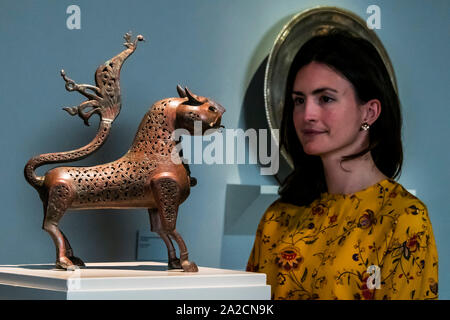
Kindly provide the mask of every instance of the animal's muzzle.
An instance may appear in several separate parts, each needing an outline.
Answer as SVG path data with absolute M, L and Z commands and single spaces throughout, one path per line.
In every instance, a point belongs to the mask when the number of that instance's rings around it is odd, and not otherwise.
M 214 121 L 209 124 L 210 128 L 224 128 L 223 124 L 222 126 L 221 123 L 221 116 L 218 117 L 214 120 L 216 121 Z

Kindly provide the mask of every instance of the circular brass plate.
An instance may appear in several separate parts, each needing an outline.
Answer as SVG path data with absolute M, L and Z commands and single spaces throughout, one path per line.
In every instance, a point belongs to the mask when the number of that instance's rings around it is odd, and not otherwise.
M 284 103 L 286 82 L 290 66 L 296 54 L 301 46 L 311 38 L 317 35 L 326 33 L 335 28 L 343 29 L 353 34 L 369 40 L 376 48 L 381 56 L 388 71 L 395 90 L 397 91 L 397 87 L 395 74 L 388 55 L 384 47 L 375 32 L 368 28 L 365 21 L 355 14 L 346 10 L 340 8 L 319 6 L 301 12 L 293 17 L 283 28 L 277 37 L 269 55 L 264 82 L 264 94 L 266 114 L 270 129 L 275 141 L 279 143 L 274 132 L 280 128 Z M 292 161 L 283 148 L 280 152 L 293 169 Z

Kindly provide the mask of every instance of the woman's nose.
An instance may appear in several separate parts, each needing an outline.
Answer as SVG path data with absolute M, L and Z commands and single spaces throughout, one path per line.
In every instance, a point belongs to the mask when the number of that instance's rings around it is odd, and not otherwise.
M 319 108 L 312 99 L 309 99 L 305 101 L 304 112 L 304 120 L 307 121 L 315 121 L 318 119 L 319 113 Z

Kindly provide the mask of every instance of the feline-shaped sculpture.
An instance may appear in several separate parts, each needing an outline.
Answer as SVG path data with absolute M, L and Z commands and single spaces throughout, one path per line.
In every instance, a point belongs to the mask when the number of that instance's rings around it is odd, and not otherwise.
M 85 266 L 83 261 L 75 256 L 69 242 L 58 226 L 60 220 L 67 210 L 97 209 L 104 208 L 148 208 L 152 231 L 158 233 L 168 248 L 168 265 L 170 269 L 176 268 L 191 272 L 199 271 L 196 264 L 188 260 L 188 253 L 185 243 L 176 229 L 176 222 L 179 205 L 186 200 L 190 192 L 190 186 L 194 184 L 187 168 L 181 161 L 181 156 L 175 149 L 177 142 L 172 139 L 172 131 L 184 128 L 194 135 L 194 121 L 202 122 L 202 135 L 208 129 L 221 128 L 221 117 L 226 110 L 213 100 L 193 94 L 188 89 L 177 86 L 177 90 L 180 97 L 164 99 L 155 103 L 144 116 L 131 147 L 125 155 L 116 161 L 91 167 L 58 167 L 50 170 L 42 177 L 36 175 L 35 169 L 45 164 L 67 162 L 82 159 L 98 149 L 104 142 L 109 133 L 112 123 L 120 110 L 121 103 L 119 81 L 120 69 L 125 59 L 136 50 L 136 43 L 144 38 L 138 35 L 134 42 L 130 42 L 130 34 L 125 34 L 125 50 L 98 68 L 95 75 L 97 86 L 81 85 L 66 77 L 64 71 L 61 72 L 68 91 L 78 91 L 90 99 L 76 107 L 63 108 L 72 115 L 78 114 L 88 126 L 88 119 L 95 113 L 99 114 L 101 119 L 97 135 L 89 144 L 79 149 L 67 152 L 43 154 L 30 159 L 24 169 L 26 180 L 38 191 L 44 206 L 44 214 L 43 229 L 49 233 L 56 246 L 56 268 L 68 269 Z M 171 238 L 178 244 L 181 256 L 178 260 Z M 94 94 L 85 91 L 90 89 Z

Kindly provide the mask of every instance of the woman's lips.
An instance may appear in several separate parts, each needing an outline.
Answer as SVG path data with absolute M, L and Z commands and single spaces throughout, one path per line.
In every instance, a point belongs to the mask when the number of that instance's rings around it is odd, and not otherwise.
M 325 131 L 309 130 L 302 130 L 302 133 L 306 136 L 313 136 L 327 132 Z

